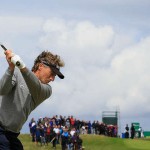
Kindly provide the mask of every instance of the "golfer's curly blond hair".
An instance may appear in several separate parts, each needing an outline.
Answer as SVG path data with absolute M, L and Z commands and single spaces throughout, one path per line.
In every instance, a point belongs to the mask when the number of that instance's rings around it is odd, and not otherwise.
M 63 59 L 62 61 L 59 55 L 55 55 L 48 51 L 44 51 L 35 59 L 34 64 L 32 68 L 32 71 L 35 72 L 38 70 L 39 64 L 43 61 L 48 62 L 46 63 L 52 64 L 57 66 L 62 67 L 65 65 Z

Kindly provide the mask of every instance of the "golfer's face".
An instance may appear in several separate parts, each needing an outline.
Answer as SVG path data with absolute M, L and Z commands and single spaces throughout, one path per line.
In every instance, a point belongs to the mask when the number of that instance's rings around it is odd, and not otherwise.
M 48 82 L 54 81 L 56 74 L 54 73 L 53 72 L 51 68 L 47 66 L 43 65 L 40 75 L 40 81 L 45 84 L 50 83 Z

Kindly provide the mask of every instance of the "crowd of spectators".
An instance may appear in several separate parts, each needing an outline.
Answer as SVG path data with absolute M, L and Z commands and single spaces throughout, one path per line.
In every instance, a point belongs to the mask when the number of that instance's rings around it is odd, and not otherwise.
M 70 149 L 71 150 L 80 150 L 83 148 L 82 145 L 83 142 L 81 138 L 80 139 L 80 134 L 95 134 L 108 136 L 113 137 L 117 137 L 117 126 L 111 125 L 107 125 L 98 121 L 93 121 L 91 124 L 91 121 L 86 121 L 77 119 L 72 116 L 65 117 L 56 115 L 50 118 L 48 117 L 41 118 L 43 117 L 41 117 L 36 121 L 33 117 L 29 123 L 30 132 L 32 139 L 32 141 L 37 143 L 38 144 L 43 145 L 47 145 L 50 143 L 52 143 L 52 147 L 55 148 L 56 148 L 57 144 L 61 144 L 62 150 Z

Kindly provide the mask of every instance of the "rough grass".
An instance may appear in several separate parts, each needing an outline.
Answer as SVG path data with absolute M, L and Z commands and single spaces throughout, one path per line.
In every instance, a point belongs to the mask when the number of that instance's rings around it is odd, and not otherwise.
M 97 135 L 82 135 L 79 137 L 81 137 L 83 141 L 83 145 L 85 148 L 85 150 L 150 150 L 150 139 L 128 139 L 114 138 Z M 21 134 L 19 137 L 24 146 L 24 149 L 27 150 L 49 150 L 53 149 L 51 144 L 43 146 L 37 145 L 35 143 L 31 142 L 31 138 L 29 134 Z M 57 150 L 61 150 L 60 144 L 58 145 L 57 146 Z

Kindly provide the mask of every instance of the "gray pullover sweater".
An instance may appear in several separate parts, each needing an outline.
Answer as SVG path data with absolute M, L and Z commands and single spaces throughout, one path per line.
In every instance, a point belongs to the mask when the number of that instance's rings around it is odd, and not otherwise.
M 8 68 L 3 76 L 0 80 L 0 125 L 2 125 L 6 130 L 11 131 L 17 133 L 19 133 L 23 125 L 26 121 L 30 113 L 41 103 L 49 97 L 51 96 L 52 92 L 51 86 L 47 84 L 42 84 L 39 80 L 33 73 L 33 72 L 27 69 L 27 71 L 22 73 L 22 72 L 16 67 L 13 73 Z

